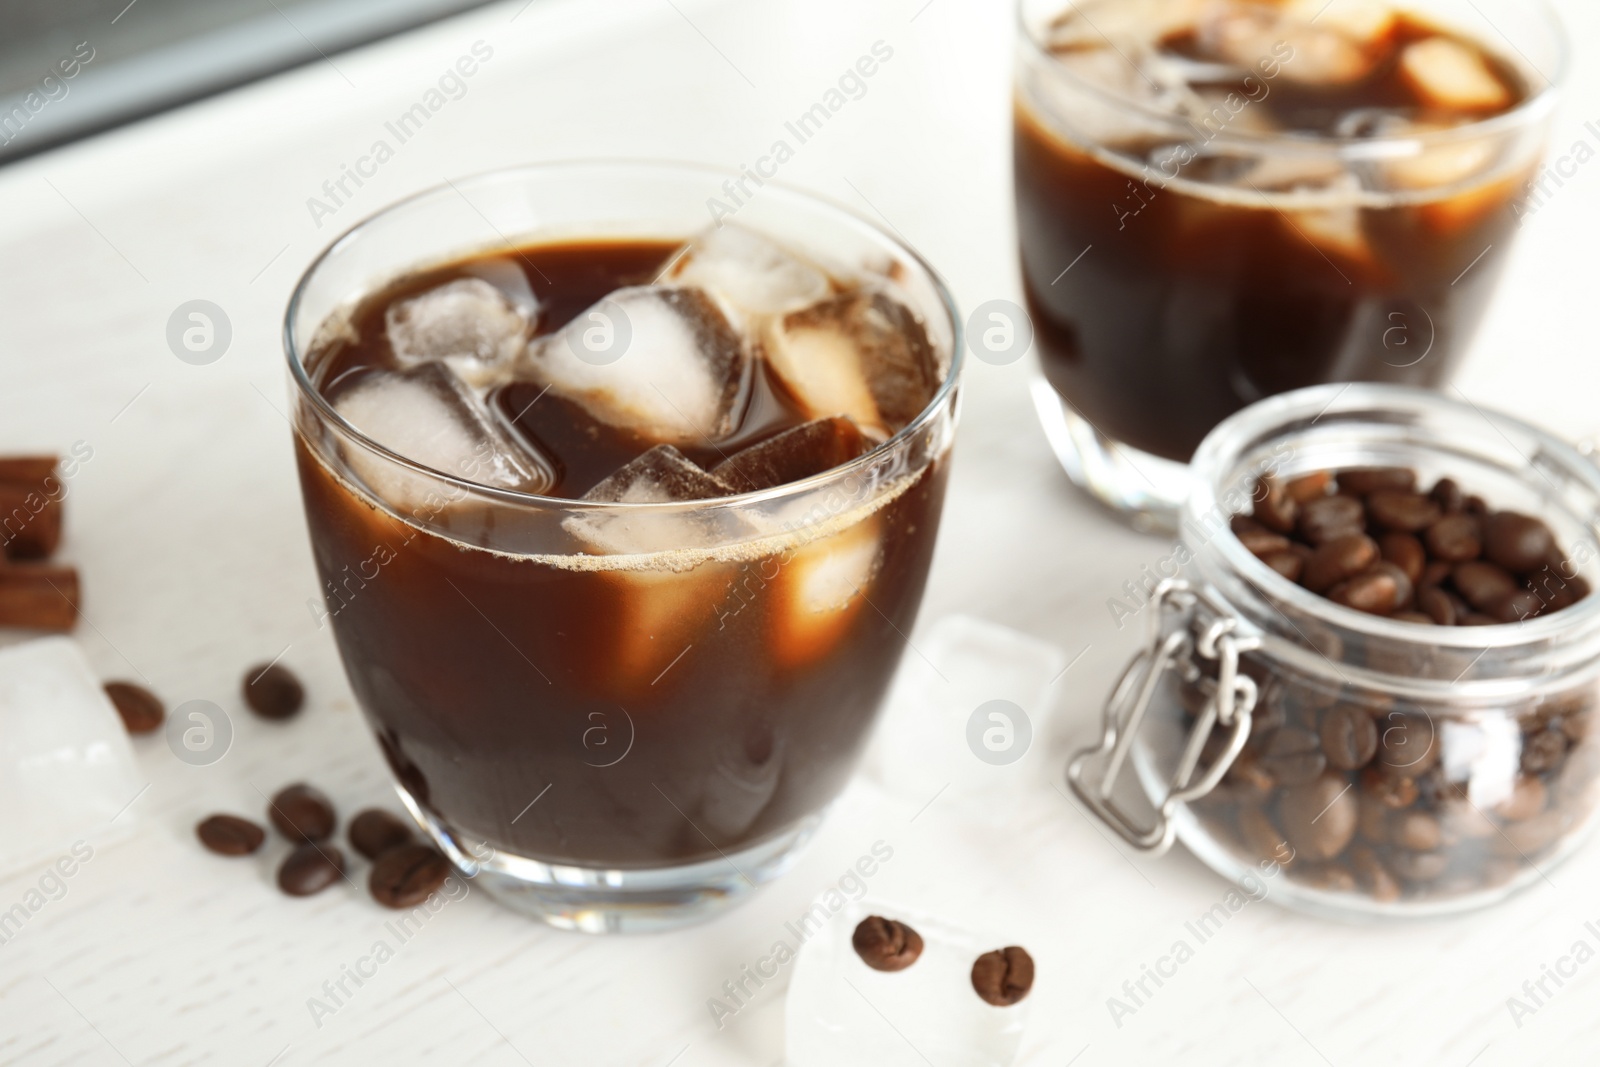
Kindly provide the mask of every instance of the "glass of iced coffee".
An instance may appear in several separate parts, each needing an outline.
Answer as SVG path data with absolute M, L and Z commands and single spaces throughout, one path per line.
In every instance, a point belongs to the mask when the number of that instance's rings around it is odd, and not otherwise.
M 750 191 L 733 218 L 706 215 L 726 176 L 692 167 L 610 163 L 537 166 L 456 182 L 393 206 L 341 237 L 308 269 L 289 306 L 285 338 L 295 390 L 295 450 L 328 626 L 403 801 L 445 854 L 495 897 L 559 926 L 600 932 L 668 927 L 706 916 L 781 872 L 851 775 L 914 623 L 934 549 L 957 410 L 960 335 L 949 295 L 930 267 L 902 244 L 848 212 L 770 184 Z
M 1546 142 L 1566 58 L 1560 26 L 1543 3 L 1515 0 L 1021 0 L 1015 100 L 1015 184 L 1023 282 L 1043 372 L 1035 387 L 1035 401 L 1056 453 L 1076 483 L 1141 526 L 1169 527 L 1187 487 L 1185 464 L 1204 435 L 1224 417 L 1264 396 L 1319 383 L 1370 380 L 1438 388 L 1454 371 L 1499 279 Z

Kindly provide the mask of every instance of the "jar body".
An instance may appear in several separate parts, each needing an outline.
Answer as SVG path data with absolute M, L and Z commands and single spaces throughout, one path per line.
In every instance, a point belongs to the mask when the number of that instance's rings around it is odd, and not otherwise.
M 1283 870 L 1270 893 L 1289 906 L 1345 918 L 1446 914 L 1492 903 L 1543 877 L 1591 831 L 1600 794 L 1600 605 L 1588 600 L 1521 624 L 1450 628 L 1367 617 L 1307 592 L 1261 565 L 1228 531 L 1227 517 L 1246 510 L 1257 477 L 1372 465 L 1412 467 L 1425 479 L 1451 475 L 1502 507 L 1538 514 L 1550 524 L 1568 553 L 1564 573 L 1593 577 L 1600 474 L 1576 452 L 1529 426 L 1419 391 L 1360 385 L 1341 397 L 1323 387 L 1275 398 L 1224 423 L 1196 457 L 1198 488 L 1183 523 L 1184 577 L 1203 601 L 1167 615 L 1161 629 L 1201 631 L 1226 616 L 1247 639 L 1238 670 L 1256 684 L 1246 743 L 1229 761 L 1227 723 L 1211 726 L 1199 767 L 1229 763 L 1216 788 L 1171 813 L 1178 838 L 1216 871 L 1249 886 L 1272 864 Z M 1132 748 L 1133 761 L 1147 792 L 1159 806 L 1194 725 L 1216 693 L 1216 664 L 1198 656 L 1162 676 Z

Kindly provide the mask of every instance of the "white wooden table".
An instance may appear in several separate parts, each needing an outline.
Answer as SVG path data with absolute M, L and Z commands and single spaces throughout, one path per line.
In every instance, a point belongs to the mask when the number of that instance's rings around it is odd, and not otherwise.
M 1262 903 L 1244 909 L 1120 1028 L 1106 1006 L 1229 888 L 1181 850 L 1156 863 L 1122 854 L 1056 790 L 1067 753 L 1092 734 L 1104 692 L 1138 637 L 1115 627 L 1105 601 L 1168 547 L 1130 534 L 1075 495 L 1053 463 L 1026 401 L 1027 365 L 972 367 L 952 492 L 920 630 L 955 611 L 984 616 L 1082 656 L 1035 715 L 1035 745 L 1009 772 L 1002 833 L 971 805 L 901 803 L 861 782 L 794 871 L 738 910 L 700 928 L 649 938 L 596 938 L 547 930 L 473 895 L 441 912 L 319 1027 L 306 1004 L 379 938 L 390 915 L 349 887 L 294 901 L 271 885 L 281 842 L 248 861 L 224 861 L 198 849 L 191 827 L 213 809 L 260 813 L 262 792 L 303 777 L 331 791 L 344 813 L 393 798 L 329 641 L 306 606 L 318 594 L 292 471 L 278 324 L 296 275 L 335 232 L 397 197 L 454 175 L 531 160 L 599 156 L 691 158 L 733 167 L 753 161 L 880 39 L 894 56 L 781 174 L 884 219 L 946 272 L 963 307 L 1017 294 L 1009 186 L 1010 6 L 995 0 L 782 0 L 713 4 L 684 0 L 512 1 L 0 171 L 0 451 L 92 445 L 94 456 L 71 485 L 67 556 L 85 572 L 86 621 L 77 634 L 102 676 L 144 678 L 169 701 L 210 698 L 233 714 L 234 749 L 209 768 L 180 764 L 159 737 L 135 744 L 148 789 L 129 813 L 133 834 L 93 841 L 94 855 L 0 952 L 0 1064 L 415 1062 L 763 1065 L 782 1062 L 784 976 L 718 1030 L 706 1005 L 877 838 L 895 847 L 871 892 L 1012 932 L 1040 961 L 1023 1063 L 1498 1064 L 1590 1061 L 1600 1040 L 1600 962 L 1586 963 L 1538 1013 L 1515 1025 L 1506 1000 L 1574 945 L 1600 915 L 1600 844 L 1509 904 L 1464 919 L 1388 928 L 1350 928 L 1304 919 Z M 1468 394 L 1578 436 L 1600 430 L 1593 322 L 1600 163 L 1584 163 L 1528 225 L 1462 384 Z M 448 104 L 319 227 L 307 205 L 478 40 L 493 54 Z M 1600 148 L 1600 10 L 1586 0 L 1560 0 L 1577 46 L 1576 73 L 1556 142 Z M 241 709 L 240 671 L 280 652 L 313 693 L 309 711 L 287 727 L 261 722 Z M 164 342 L 172 309 L 198 297 L 222 306 L 234 330 L 226 356 L 207 367 L 180 363 Z M 0 879 L 0 911 L 38 884 L 39 869 Z

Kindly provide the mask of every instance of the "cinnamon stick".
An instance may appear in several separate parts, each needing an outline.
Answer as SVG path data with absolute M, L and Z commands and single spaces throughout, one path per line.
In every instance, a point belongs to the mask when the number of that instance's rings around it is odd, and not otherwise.
M 0 626 L 20 627 L 59 632 L 70 631 L 76 622 L 80 597 L 79 577 L 75 568 L 49 564 L 0 564 Z

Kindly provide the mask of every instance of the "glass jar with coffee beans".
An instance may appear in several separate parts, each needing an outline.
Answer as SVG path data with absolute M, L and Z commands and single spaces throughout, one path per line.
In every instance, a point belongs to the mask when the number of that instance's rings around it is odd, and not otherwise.
M 1109 701 L 1102 744 L 1075 757 L 1068 776 L 1079 796 L 1132 844 L 1158 853 L 1177 839 L 1226 877 L 1272 874 L 1271 895 L 1285 905 L 1330 915 L 1378 917 L 1448 913 L 1491 903 L 1538 879 L 1580 842 L 1593 823 L 1600 787 L 1600 596 L 1589 595 L 1600 564 L 1600 469 L 1559 439 L 1526 423 L 1428 392 L 1377 385 L 1318 387 L 1263 400 L 1219 425 L 1197 451 L 1177 558 L 1185 569 L 1139 606 L 1153 633 Z M 1130 761 L 1157 811 L 1131 813 L 1112 787 Z

